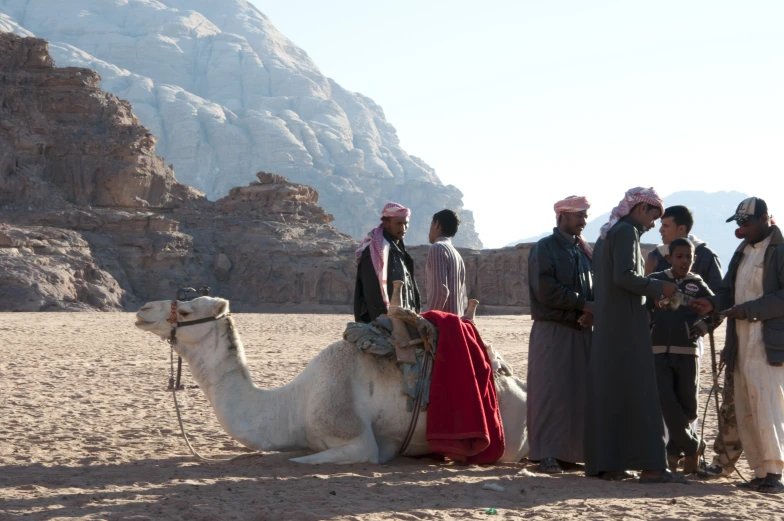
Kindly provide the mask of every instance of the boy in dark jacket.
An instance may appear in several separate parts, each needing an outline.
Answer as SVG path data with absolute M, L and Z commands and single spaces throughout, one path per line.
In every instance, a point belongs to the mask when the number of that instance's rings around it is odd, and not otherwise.
M 685 455 L 684 474 L 696 473 L 705 446 L 691 425 L 697 417 L 698 404 L 699 367 L 698 339 L 708 331 L 694 327 L 701 317 L 687 305 L 694 299 L 714 295 L 699 275 L 691 272 L 694 256 L 694 244 L 683 237 L 670 241 L 667 261 L 672 265 L 670 269 L 650 275 L 652 279 L 669 281 L 677 284 L 679 293 L 673 298 L 656 302 L 652 310 L 651 330 L 658 389 L 663 416 L 670 438 L 667 447 L 668 464 L 673 472 L 677 467 L 681 455 Z

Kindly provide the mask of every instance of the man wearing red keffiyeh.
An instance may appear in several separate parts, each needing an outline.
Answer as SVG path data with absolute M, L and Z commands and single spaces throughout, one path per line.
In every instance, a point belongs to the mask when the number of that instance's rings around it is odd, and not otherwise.
M 671 473 L 667 468 L 662 416 L 657 386 L 646 299 L 659 300 L 673 295 L 678 289 L 675 283 L 645 277 L 640 242 L 641 234 L 651 229 L 663 212 L 663 202 L 654 189 L 638 187 L 627 191 L 622 201 L 612 212 L 610 220 L 601 229 L 601 236 L 595 244 L 593 262 L 595 317 L 591 353 L 587 372 L 585 424 L 585 475 L 617 480 L 637 477 L 629 470 L 642 470 L 639 483 L 687 483 L 684 475 Z
M 528 398 L 527 421 L 530 444 L 530 460 L 539 461 L 539 472 L 561 473 L 564 466 L 584 461 L 583 442 L 586 374 L 591 346 L 591 329 L 593 305 L 591 266 L 592 250 L 582 237 L 590 204 L 585 197 L 571 196 L 554 204 L 557 226 L 553 230 L 553 234 L 538 241 L 529 254 L 528 271 L 531 312 L 534 323 L 530 336 L 528 362 Z
M 421 308 L 419 292 L 414 277 L 414 261 L 406 251 L 403 239 L 407 231 L 411 210 L 393 202 L 388 202 L 382 211 L 381 224 L 370 231 L 356 252 L 357 272 L 354 301 L 354 315 L 357 322 L 369 323 L 388 311 L 389 299 L 393 291 L 393 281 L 400 280 L 404 282 L 401 294 L 402 300 L 402 307 L 419 313 Z

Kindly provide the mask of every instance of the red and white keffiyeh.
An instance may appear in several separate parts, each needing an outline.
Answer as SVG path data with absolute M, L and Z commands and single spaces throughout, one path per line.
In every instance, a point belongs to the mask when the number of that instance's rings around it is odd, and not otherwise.
M 664 209 L 663 201 L 654 188 L 635 187 L 627 191 L 624 198 L 612 211 L 609 221 L 600 230 L 602 239 L 606 238 L 607 234 L 614 225 L 622 218 L 629 214 L 635 206 L 642 203 L 646 203 L 658 207 L 663 213 Z
M 554 208 L 556 215 L 556 221 L 563 213 L 575 213 L 589 210 L 591 206 L 587 198 L 583 196 L 577 196 L 573 195 L 566 198 L 555 203 Z M 577 236 L 578 246 L 585 254 L 590 259 L 592 259 L 593 249 L 584 239 L 581 235 Z
M 372 263 L 379 282 L 383 301 L 386 306 L 389 306 L 389 297 L 387 289 L 387 272 L 389 249 L 390 245 L 383 236 L 383 225 L 379 225 L 368 233 L 360 246 L 355 253 L 355 261 L 358 265 L 361 255 L 366 248 L 370 247 L 371 257 Z M 412 210 L 394 202 L 388 202 L 383 208 L 381 218 L 390 217 L 410 217 Z

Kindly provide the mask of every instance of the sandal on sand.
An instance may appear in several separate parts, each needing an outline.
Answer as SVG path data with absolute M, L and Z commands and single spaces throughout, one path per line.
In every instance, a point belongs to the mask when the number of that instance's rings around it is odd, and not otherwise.
M 747 481 L 735 484 L 739 488 L 750 489 L 754 489 L 754 490 L 764 482 L 765 478 L 754 478 L 750 481 Z
M 538 465 L 538 471 L 544 473 L 550 474 L 554 474 L 563 473 L 563 470 L 556 459 L 551 457 L 541 459 Z
M 666 483 L 688 484 L 689 480 L 681 474 L 677 473 L 673 473 L 668 470 L 664 470 L 656 477 L 639 477 L 639 483 L 643 484 Z
M 628 471 L 604 471 L 599 473 L 597 477 L 607 481 L 621 481 L 629 479 L 636 479 L 639 477 L 636 473 Z
M 779 494 L 784 492 L 784 484 L 780 481 L 770 483 L 764 483 L 759 486 L 756 490 L 757 492 L 769 494 Z
M 779 478 L 768 476 L 762 480 L 762 481 L 757 487 L 752 489 L 760 493 L 773 494 L 778 494 L 784 492 L 784 485 Z

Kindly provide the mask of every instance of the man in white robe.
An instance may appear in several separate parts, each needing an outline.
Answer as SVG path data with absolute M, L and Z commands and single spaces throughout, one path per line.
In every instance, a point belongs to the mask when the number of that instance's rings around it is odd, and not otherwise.
M 735 235 L 744 240 L 735 253 L 719 291 L 715 297 L 695 300 L 693 307 L 701 314 L 726 310 L 725 315 L 728 320 L 727 343 L 722 355 L 727 364 L 726 371 L 734 371 L 735 385 L 735 404 L 739 435 L 750 467 L 754 470 L 755 478 L 742 486 L 762 493 L 782 493 L 784 489 L 781 479 L 784 461 L 784 237 L 769 215 L 765 200 L 753 197 L 743 201 L 727 222 L 737 221 L 738 227 Z

